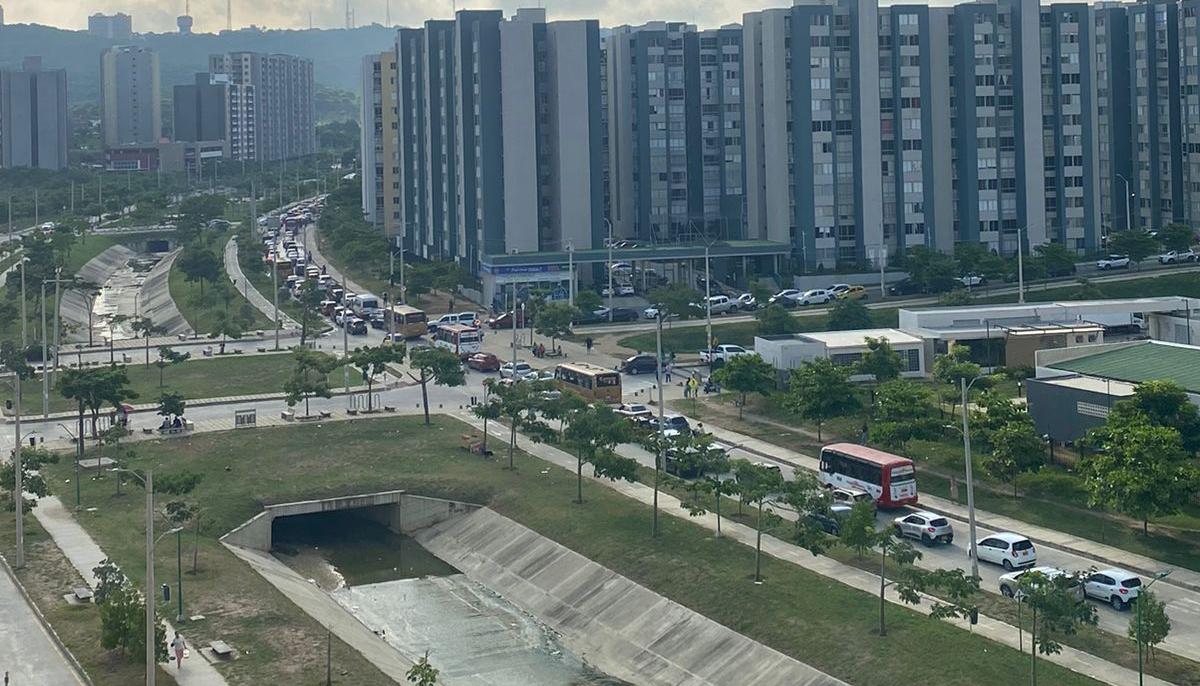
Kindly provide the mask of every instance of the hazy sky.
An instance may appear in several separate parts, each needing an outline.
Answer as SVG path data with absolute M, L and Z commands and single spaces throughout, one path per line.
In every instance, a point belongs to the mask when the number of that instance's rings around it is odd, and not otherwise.
M 791 4 L 790 0 L 711 0 L 705 3 L 694 0 L 562 0 L 544 4 L 550 19 L 597 18 L 606 26 L 655 20 L 683 20 L 708 28 L 739 21 L 743 11 Z M 109 13 L 124 12 L 133 16 L 134 30 L 140 32 L 163 32 L 175 30 L 175 16 L 184 13 L 184 0 L 0 0 L 8 23 L 38 23 L 73 29 L 85 28 L 87 15 L 97 12 Z M 269 28 L 308 28 L 310 14 L 315 27 L 344 27 L 345 0 L 232 0 L 234 28 L 257 24 Z M 449 0 L 418 2 L 411 0 L 390 0 L 392 23 L 399 25 L 420 25 L 425 19 L 451 17 L 454 6 Z M 214 32 L 225 28 L 226 0 L 191 0 L 190 12 L 195 19 L 195 32 Z M 351 0 L 356 24 L 384 23 L 388 0 Z M 508 14 L 522 6 L 536 6 L 537 2 L 469 0 L 459 0 L 457 8 L 501 8 Z

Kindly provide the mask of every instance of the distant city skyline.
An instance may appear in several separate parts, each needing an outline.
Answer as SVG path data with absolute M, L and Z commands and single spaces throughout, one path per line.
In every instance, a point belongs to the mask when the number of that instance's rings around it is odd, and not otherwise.
M 651 21 L 683 21 L 697 24 L 700 28 L 715 28 L 723 24 L 741 21 L 743 12 L 790 5 L 792 0 L 725 0 L 709 3 L 698 3 L 693 0 L 659 0 L 655 2 L 634 2 L 571 0 L 557 3 L 511 0 L 492 2 L 485 0 L 464 0 L 427 3 L 410 0 L 351 0 L 355 26 L 385 23 L 389 10 L 392 24 L 398 26 L 418 26 L 428 19 L 450 19 L 454 9 L 501 9 L 508 17 L 520 7 L 545 7 L 550 20 L 581 19 L 599 19 L 601 26 L 644 23 Z M 88 16 L 98 12 L 108 14 L 122 12 L 132 15 L 135 32 L 171 33 L 176 31 L 176 17 L 184 13 L 185 0 L 106 0 L 102 2 L 86 2 L 82 0 L 1 0 L 9 24 L 34 23 L 72 30 L 86 29 Z M 313 28 L 344 28 L 346 12 L 344 0 L 312 0 L 305 2 L 278 0 L 233 0 L 233 28 L 304 29 L 309 27 L 310 14 Z M 195 18 L 195 33 L 217 33 L 226 27 L 226 0 L 191 0 L 190 14 Z

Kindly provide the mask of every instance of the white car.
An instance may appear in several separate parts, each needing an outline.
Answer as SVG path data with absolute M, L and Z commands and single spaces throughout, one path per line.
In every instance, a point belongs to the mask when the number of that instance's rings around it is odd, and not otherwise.
M 999 577 L 999 593 L 1006 598 L 1014 598 L 1020 590 L 1020 578 L 1031 572 L 1039 572 L 1050 580 L 1069 575 L 1066 571 L 1059 568 L 1047 566 L 1038 566 L 1033 568 L 1005 573 Z M 1077 582 L 1072 584 L 1072 588 L 1077 601 L 1082 601 L 1085 593 Z
M 711 311 L 712 315 L 717 315 L 729 313 L 736 310 L 736 306 L 732 300 L 724 295 L 714 295 L 699 303 L 691 303 L 692 307 L 701 312 Z
M 652 417 L 655 411 L 650 406 L 643 404 L 622 404 L 613 412 L 634 421 L 641 419 Z
M 803 293 L 797 289 L 783 289 L 768 300 L 770 304 L 794 305 L 796 301 Z
M 636 294 L 633 286 L 629 284 L 614 284 L 613 291 L 615 291 L 615 296 L 631 296 Z M 610 295 L 610 289 L 605 285 L 600 292 L 602 296 L 607 297 Z
M 1129 603 L 1139 596 L 1142 585 L 1140 578 L 1136 575 L 1128 571 L 1116 568 L 1111 568 L 1090 573 L 1084 580 L 1084 594 L 1089 597 L 1106 602 L 1118 611 L 1125 610 Z
M 946 517 L 927 511 L 919 511 L 895 518 L 894 525 L 896 532 L 901 535 L 921 540 L 927 546 L 932 546 L 936 543 L 943 542 L 949 545 L 953 540 L 953 532 L 950 522 Z
M 753 310 L 757 308 L 758 303 L 755 297 L 749 293 L 743 293 L 734 299 L 735 309 L 740 310 Z
M 832 292 L 826 289 L 810 289 L 794 299 L 801 305 L 827 304 L 836 297 Z
M 1125 269 L 1129 268 L 1131 261 L 1128 255 L 1109 254 L 1107 257 L 1097 260 L 1096 266 L 1098 270 L 1106 271 L 1112 269 Z
M 958 278 L 958 281 L 967 287 L 973 287 L 982 285 L 986 285 L 986 278 L 977 274 L 969 274 Z
M 1035 546 L 1028 538 L 1015 533 L 1007 532 L 1002 532 L 983 537 L 976 544 L 978 560 L 1000 565 L 1009 572 L 1016 568 L 1035 565 L 1037 561 L 1037 556 Z
M 1157 259 L 1162 264 L 1173 264 L 1179 262 L 1193 262 L 1197 260 L 1198 256 L 1191 248 L 1185 251 L 1180 251 L 1172 250 L 1159 255 Z
M 531 374 L 535 373 L 535 370 L 526 362 L 519 361 L 514 364 L 513 362 L 507 362 L 500 367 L 499 371 L 501 379 L 522 379 Z
M 653 320 L 659 318 L 659 308 L 652 306 L 643 310 L 642 314 L 645 319 Z

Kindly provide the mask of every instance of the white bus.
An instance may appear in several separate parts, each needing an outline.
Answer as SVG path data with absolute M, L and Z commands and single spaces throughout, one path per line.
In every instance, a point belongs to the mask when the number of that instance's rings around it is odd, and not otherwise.
M 475 327 L 458 324 L 440 325 L 433 335 L 435 346 L 446 348 L 463 359 L 481 350 L 481 342 L 482 338 L 480 330 Z

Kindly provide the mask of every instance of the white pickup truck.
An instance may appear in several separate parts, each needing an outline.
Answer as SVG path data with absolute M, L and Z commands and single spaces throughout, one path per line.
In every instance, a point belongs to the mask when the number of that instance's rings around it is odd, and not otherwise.
M 741 346 L 735 345 L 718 345 L 713 349 L 699 351 L 699 355 L 702 362 L 706 364 L 710 364 L 717 360 L 726 362 L 734 357 L 742 355 L 752 354 L 752 352 Z
M 1096 266 L 1098 270 L 1105 271 L 1112 269 L 1126 269 L 1130 267 L 1131 260 L 1127 255 L 1111 254 L 1096 261 Z
M 1183 251 L 1172 250 L 1159 255 L 1157 258 L 1160 264 L 1171 264 L 1185 262 L 1195 262 L 1199 256 L 1191 249 Z

